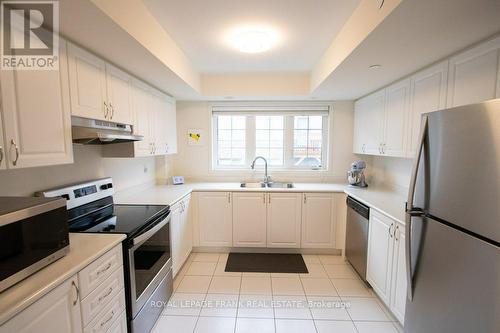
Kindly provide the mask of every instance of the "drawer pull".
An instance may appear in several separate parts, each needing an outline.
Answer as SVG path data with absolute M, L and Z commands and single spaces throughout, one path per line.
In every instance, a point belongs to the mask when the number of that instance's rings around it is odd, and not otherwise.
M 113 319 L 115 313 L 114 310 L 111 313 L 111 314 L 105 321 L 101 322 L 100 327 L 102 328 L 104 326 Z
M 72 281 L 71 283 L 74 288 L 75 288 L 76 294 L 76 299 L 73 301 L 73 305 L 74 307 L 77 303 L 79 299 L 79 296 L 80 292 L 78 287 L 75 282 L 76 281 Z
M 106 266 L 106 267 L 101 269 L 97 272 L 97 276 L 99 276 L 99 275 L 104 273 L 110 269 L 112 265 L 112 264 L 110 261 Z
M 113 287 L 110 287 L 107 293 L 99 297 L 98 300 L 100 302 L 106 298 L 112 293 L 113 289 Z

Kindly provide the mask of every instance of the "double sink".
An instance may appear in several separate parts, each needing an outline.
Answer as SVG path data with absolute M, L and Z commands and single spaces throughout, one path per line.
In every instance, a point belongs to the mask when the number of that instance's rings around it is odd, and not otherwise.
M 246 188 L 285 188 L 283 189 L 290 188 L 294 188 L 294 184 L 293 183 L 273 182 L 268 183 L 260 182 L 242 182 L 239 187 Z

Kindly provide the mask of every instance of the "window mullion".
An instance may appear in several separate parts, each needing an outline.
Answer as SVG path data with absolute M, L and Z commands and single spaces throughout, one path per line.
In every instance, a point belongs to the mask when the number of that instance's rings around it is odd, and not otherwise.
M 293 145 L 294 135 L 293 116 L 285 116 L 284 133 L 284 167 L 288 168 L 292 168 L 293 166 Z
M 246 138 L 246 164 L 250 164 L 253 159 L 255 158 L 256 150 L 256 135 L 255 116 L 247 116 Z

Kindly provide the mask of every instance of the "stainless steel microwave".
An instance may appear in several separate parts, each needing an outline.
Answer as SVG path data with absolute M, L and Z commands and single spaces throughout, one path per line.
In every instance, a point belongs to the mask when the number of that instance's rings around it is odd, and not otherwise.
M 69 250 L 69 237 L 67 217 L 66 201 L 60 198 L 14 197 L 0 197 L 0 292 L 6 289 L 65 255 Z

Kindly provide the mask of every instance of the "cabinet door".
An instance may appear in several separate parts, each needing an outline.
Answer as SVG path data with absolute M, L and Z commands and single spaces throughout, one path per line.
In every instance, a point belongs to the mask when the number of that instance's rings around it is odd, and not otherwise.
M 366 113 L 368 109 L 368 105 L 366 97 L 355 102 L 354 111 L 354 129 L 353 148 L 353 152 L 357 154 L 365 154 L 366 152 L 367 131 L 366 129 L 368 125 L 366 121 Z
M 1 76 L 3 117 L 6 142 L 4 147 L 5 155 L 9 156 L 8 168 L 18 168 L 64 164 L 73 162 L 70 107 L 69 100 L 66 43 L 60 42 L 60 57 L 59 70 L 36 71 L 32 70 L 8 71 L 2 71 Z
M 232 213 L 231 192 L 200 192 L 198 195 L 198 215 L 200 246 L 232 246 Z
M 171 237 L 172 265 L 173 275 L 175 276 L 180 269 L 182 265 L 182 244 L 181 217 L 181 203 L 177 203 L 172 206 L 171 210 L 170 231 Z
M 405 157 L 406 153 L 406 148 L 407 134 L 406 134 L 409 105 L 410 87 L 410 80 L 406 79 L 391 86 L 386 89 L 384 122 L 384 137 L 382 151 L 384 155 L 400 157 Z
M 381 90 L 370 95 L 364 98 L 365 105 L 363 106 L 361 115 L 363 124 L 361 128 L 364 147 L 363 149 L 364 153 L 374 155 L 380 155 L 381 151 L 380 148 L 383 140 L 384 120 L 385 90 Z
M 164 96 L 164 102 L 166 110 L 165 128 L 164 129 L 166 137 L 165 139 L 166 143 L 166 154 L 177 154 L 177 135 L 176 112 L 176 105 L 175 100 L 167 96 Z
M 108 119 L 114 122 L 125 124 L 132 124 L 132 115 L 131 96 L 132 92 L 131 87 L 131 78 L 128 74 L 113 66 L 106 63 L 106 72 L 107 94 L 110 112 L 108 116 Z
M 183 200 L 183 207 L 181 215 L 182 235 L 183 242 L 182 251 L 182 263 L 184 263 L 192 252 L 193 244 L 193 230 L 191 212 L 190 205 L 191 207 L 191 195 L 187 195 Z
M 404 323 L 404 319 L 407 295 L 406 263 L 405 248 L 405 229 L 403 225 L 397 224 L 394 236 L 394 253 L 393 258 L 392 281 L 391 302 L 390 308 L 394 314 L 401 323 Z
M 386 304 L 390 304 L 390 294 L 391 276 L 393 245 L 393 239 L 392 232 L 395 224 L 392 220 L 373 210 L 370 211 L 368 247 L 367 270 L 367 280 L 378 295 Z
M 292 248 L 300 248 L 301 236 L 301 221 L 302 217 L 301 212 L 301 194 L 293 193 L 268 193 L 267 220 L 267 247 Z
M 0 327 L 0 333 L 10 333 L 14 332 L 21 333 L 37 333 L 41 332 L 62 333 L 75 333 L 82 332 L 82 326 L 80 310 L 80 302 L 77 291 L 78 280 L 76 276 L 73 276 L 11 319 Z
M 150 107 L 152 102 L 148 86 L 138 81 L 134 80 L 132 85 L 133 89 L 132 102 L 134 118 L 134 127 L 133 129 L 135 134 L 144 136 L 144 140 L 140 141 L 134 143 L 135 147 L 135 156 L 147 156 L 152 154 L 152 146 L 153 140 L 151 127 L 153 123 L 151 116 L 153 112 Z
M 233 194 L 233 243 L 235 247 L 266 247 L 266 193 L 261 193 L 237 192 Z
M 448 66 L 448 61 L 444 61 L 416 74 L 411 78 L 410 101 L 409 124 L 407 148 L 407 157 L 415 157 L 420 132 L 421 116 L 423 113 L 430 112 L 446 108 L 446 94 Z
M 107 107 L 106 79 L 105 62 L 101 59 L 86 51 L 68 42 L 69 68 L 70 96 L 71 96 L 71 109 L 72 115 L 88 118 L 106 120 L 109 115 L 109 107 Z
M 6 147 L 4 143 L 3 127 L 2 118 L 2 112 L 0 108 L 0 170 L 5 169 L 6 169 L 6 163 L 7 165 L 6 156 L 7 158 L 6 151 Z
M 334 198 L 332 193 L 303 193 L 302 218 L 301 248 L 335 248 L 335 237 Z
M 500 38 L 499 37 L 466 51 L 451 58 L 449 64 L 449 73 L 447 107 L 452 107 L 480 102 L 496 98 L 500 92 L 499 71 L 499 60 Z

